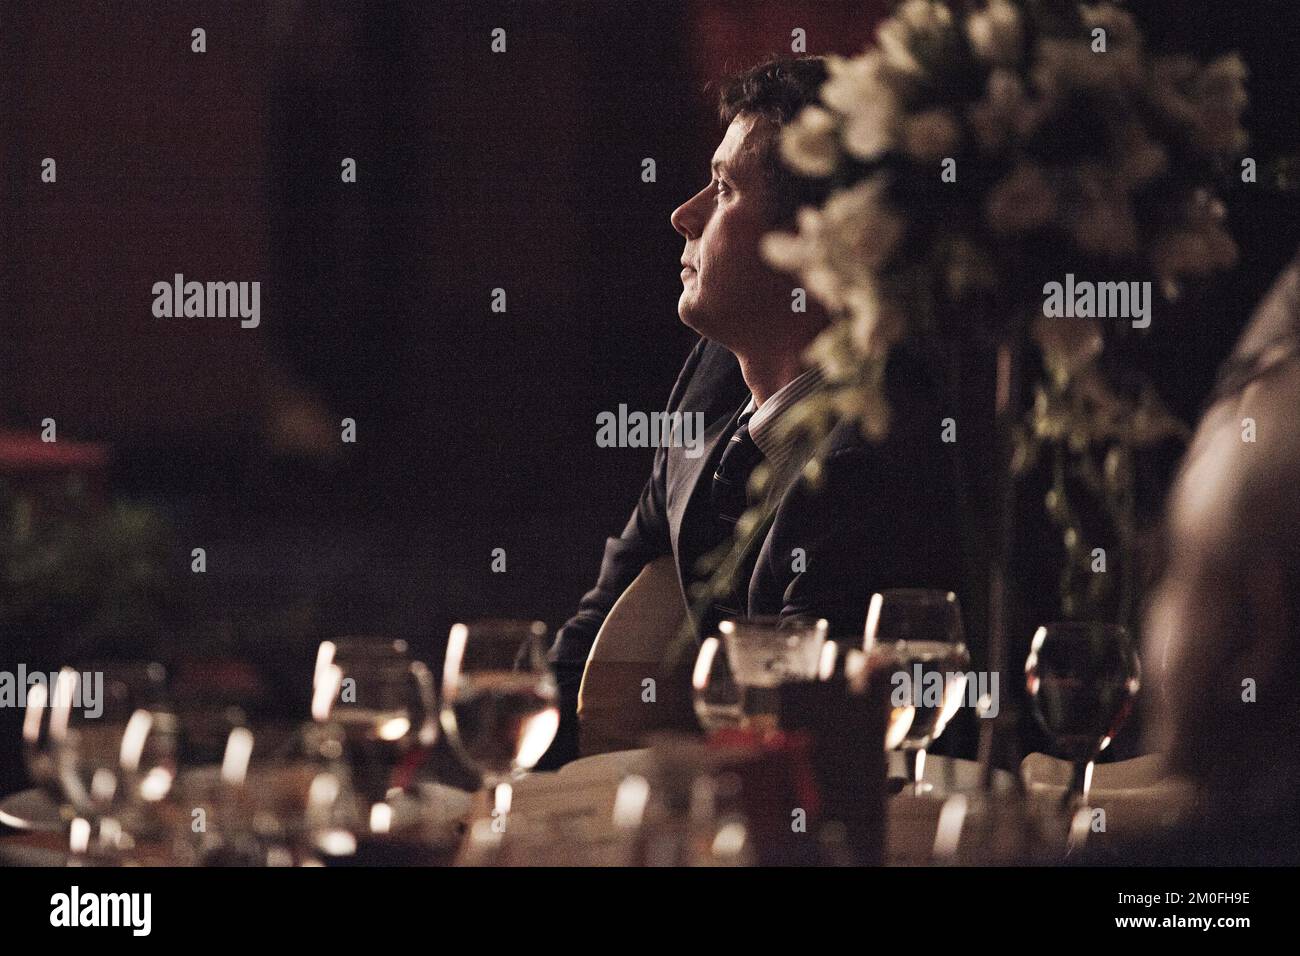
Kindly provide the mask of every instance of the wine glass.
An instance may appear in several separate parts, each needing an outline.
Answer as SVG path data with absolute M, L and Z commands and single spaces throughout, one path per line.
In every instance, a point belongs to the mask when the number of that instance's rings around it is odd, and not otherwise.
M 722 646 L 725 650 L 725 662 L 718 662 L 716 652 L 704 679 L 703 695 L 697 690 L 696 701 L 707 700 L 710 694 L 720 703 L 729 704 L 722 696 L 728 693 L 726 679 L 719 671 L 724 664 L 734 688 L 734 714 L 738 714 L 740 726 L 764 735 L 776 731 L 779 717 L 781 685 L 788 682 L 814 680 L 820 672 L 824 649 L 827 643 L 828 622 L 821 618 L 756 616 L 723 620 L 719 625 Z M 703 647 L 697 663 L 697 674 L 707 652 Z M 718 711 L 719 719 L 728 719 L 725 712 Z
M 1095 758 L 1106 748 L 1126 720 L 1140 686 L 1140 667 L 1135 645 L 1126 628 L 1119 625 L 1097 622 L 1054 622 L 1037 628 L 1025 666 L 1027 687 L 1038 721 L 1073 767 L 1071 782 L 1062 803 L 1067 809 L 1087 804 Z
M 69 803 L 79 816 L 99 826 L 100 850 L 110 853 L 130 850 L 138 836 L 156 833 L 159 822 L 155 808 L 169 796 L 177 771 L 177 720 L 166 700 L 166 670 L 157 662 L 111 662 L 93 663 L 70 671 L 71 705 L 66 712 L 66 724 L 56 733 L 55 758 L 58 780 Z
M 75 813 L 65 796 L 60 781 L 57 762 L 58 743 L 65 737 L 78 679 L 77 673 L 71 668 L 63 667 L 51 684 L 43 680 L 32 684 L 27 693 L 27 700 L 22 727 L 22 753 L 29 779 L 58 809 L 61 824 L 66 825 Z
M 510 776 L 531 769 L 551 745 L 559 726 L 556 685 L 546 660 L 546 626 L 540 622 L 497 619 L 455 624 L 450 631 L 443 673 L 441 711 L 443 728 L 455 749 L 482 773 L 484 785 L 492 795 L 494 817 L 505 818 L 511 797 Z
M 372 807 L 411 789 L 415 775 L 437 741 L 437 705 L 432 675 L 425 664 L 411 657 L 406 641 L 356 638 L 322 642 L 318 649 L 314 682 L 313 717 L 317 722 L 331 721 L 341 728 L 354 785 Z
M 887 667 L 891 672 L 891 713 L 886 744 L 894 743 L 905 755 L 907 779 L 917 796 L 929 789 L 924 782 L 924 765 L 927 748 L 940 736 L 960 706 L 965 692 L 970 658 L 965 644 L 961 611 L 957 596 L 949 591 L 922 589 L 891 589 L 873 594 L 868 610 L 864 646 L 875 667 Z

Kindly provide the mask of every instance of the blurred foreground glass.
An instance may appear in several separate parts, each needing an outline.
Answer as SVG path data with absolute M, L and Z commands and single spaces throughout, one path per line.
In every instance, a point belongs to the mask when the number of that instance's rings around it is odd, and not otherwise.
M 1114 624 L 1094 622 L 1055 622 L 1037 628 L 1025 666 L 1027 687 L 1038 721 L 1054 741 L 1059 752 L 1074 765 L 1071 782 L 1062 801 L 1067 808 L 1087 804 L 1094 760 L 1110 743 L 1127 718 L 1140 686 L 1140 667 L 1135 645 L 1126 628 Z
M 450 632 L 443 675 L 441 708 L 442 726 L 454 748 L 483 775 L 484 785 L 494 797 L 496 811 L 507 812 L 509 800 L 508 778 L 513 774 L 531 769 L 550 747 L 559 726 L 556 686 L 546 659 L 547 629 L 540 621 L 484 620 L 454 625 Z
M 313 718 L 319 722 L 327 720 L 337 725 L 343 734 L 345 758 L 350 768 L 354 788 L 372 805 L 382 802 L 396 791 L 410 791 L 417 773 L 437 740 L 437 705 L 433 678 L 426 665 L 410 656 L 406 642 L 399 640 L 346 638 L 322 642 L 318 649 L 313 691 Z
M 209 738 L 222 723 L 222 743 L 214 761 L 183 766 L 178 784 L 178 806 L 184 811 L 175 822 L 176 855 L 184 861 L 215 866 L 289 866 L 354 853 L 362 815 L 351 785 L 351 774 L 344 759 L 345 743 L 341 727 L 333 722 L 294 724 L 272 722 L 253 726 L 237 708 L 229 708 L 217 714 L 203 714 L 203 735 Z
M 76 814 L 98 830 L 98 846 L 72 846 L 74 853 L 97 852 L 110 856 L 130 850 L 139 837 L 157 835 L 159 824 L 156 808 L 170 795 L 177 771 L 178 724 L 166 696 L 166 672 L 159 663 L 106 661 L 91 663 L 70 672 L 71 706 L 59 714 L 60 725 L 55 728 L 54 760 L 64 797 Z
M 709 734 L 740 727 L 743 721 L 740 690 L 733 678 L 721 640 L 711 635 L 702 642 L 692 674 L 692 695 L 694 711 L 703 730 Z
M 960 706 L 965 693 L 970 659 L 966 645 L 960 605 L 953 592 L 923 589 L 892 589 L 873 594 L 868 610 L 864 646 L 875 667 L 890 670 L 891 711 L 885 746 L 900 748 L 906 756 L 907 778 L 917 796 L 925 792 L 924 765 L 926 751 L 942 733 Z
M 720 637 L 711 637 L 702 642 L 692 677 L 693 703 L 698 720 L 707 732 L 739 727 L 764 735 L 777 730 L 781 684 L 792 681 L 813 680 L 818 676 L 827 642 L 828 625 L 824 619 L 802 618 L 784 619 L 773 616 L 723 620 L 719 626 Z
M 69 717 L 79 682 L 77 671 L 65 666 L 56 676 L 52 685 L 44 681 L 34 683 L 29 687 L 21 732 L 23 757 L 29 780 L 59 809 L 62 824 L 68 823 L 75 814 L 65 795 L 60 781 L 57 762 L 57 746 L 66 735 Z

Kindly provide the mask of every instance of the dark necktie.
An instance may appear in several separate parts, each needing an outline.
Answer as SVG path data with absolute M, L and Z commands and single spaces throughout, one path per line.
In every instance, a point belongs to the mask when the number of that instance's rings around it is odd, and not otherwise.
M 735 526 L 748 507 L 747 485 L 753 472 L 764 456 L 750 434 L 748 423 L 752 413 L 746 413 L 740 417 L 738 427 L 731 437 L 719 461 L 711 487 L 711 502 L 719 539 L 734 543 Z M 707 626 L 711 628 L 723 617 L 745 616 L 746 610 L 740 594 L 733 594 L 714 602 Z
M 714 475 L 711 490 L 711 499 L 714 512 L 727 534 L 732 534 L 737 522 L 748 506 L 747 485 L 754 469 L 763 460 L 763 454 L 750 434 L 749 423 L 752 413 L 746 413 L 740 416 L 738 425 L 720 459 Z

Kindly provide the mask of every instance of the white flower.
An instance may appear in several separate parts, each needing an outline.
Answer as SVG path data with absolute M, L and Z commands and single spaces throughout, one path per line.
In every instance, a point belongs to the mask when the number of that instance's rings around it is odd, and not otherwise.
M 879 443 L 888 436 L 892 418 L 892 411 L 885 395 L 882 382 L 873 381 L 857 390 L 844 390 L 852 394 L 837 398 L 837 404 L 844 414 L 852 414 L 858 419 L 863 434 L 868 440 Z
M 1223 225 L 1224 211 L 1222 203 L 1203 192 L 1199 192 L 1190 205 L 1184 223 L 1161 236 L 1153 245 L 1151 256 L 1152 267 L 1164 286 L 1177 288 L 1177 279 L 1181 276 L 1203 275 L 1235 265 L 1238 251 L 1235 243 Z
M 1018 76 L 1009 69 L 995 68 L 988 76 L 985 97 L 968 107 L 967 116 L 977 140 L 986 152 L 995 152 L 1014 137 L 1027 138 L 1041 122 L 1042 110 L 1039 104 L 1029 100 Z
M 761 239 L 760 250 L 767 263 L 777 270 L 799 274 L 809 294 L 833 312 L 843 311 L 844 307 L 840 278 L 830 266 L 829 250 L 825 247 L 821 211 L 810 207 L 802 207 L 797 214 L 798 233 L 773 232 L 767 234 Z
M 822 303 L 831 311 L 840 312 L 846 308 L 843 292 L 843 284 L 840 276 L 834 269 L 823 263 L 816 263 L 803 270 L 803 279 L 810 295 Z
M 1163 147 L 1149 138 L 1146 132 L 1138 122 L 1126 122 L 1117 135 L 1116 149 L 1119 153 L 1119 175 L 1129 189 L 1140 187 L 1164 172 L 1167 167 L 1167 154 Z
M 882 371 L 891 348 L 911 332 L 920 308 L 932 305 L 939 317 L 990 300 L 1019 287 L 1007 270 L 1024 254 L 1039 259 L 1029 242 L 1048 230 L 1058 253 L 1103 257 L 1133 270 L 1147 263 L 1163 290 L 1176 289 L 1180 279 L 1230 266 L 1238 253 L 1224 226 L 1222 204 L 1206 193 L 1179 210 L 1134 203 L 1135 195 L 1150 196 L 1182 149 L 1199 161 L 1242 143 L 1245 67 L 1237 57 L 1224 57 L 1203 68 L 1189 57 L 1150 58 L 1131 14 L 1108 2 L 1080 9 L 1081 27 L 1065 37 L 1044 26 L 1038 4 L 991 0 L 961 5 L 980 9 L 958 15 L 936 0 L 906 0 L 878 31 L 878 46 L 852 59 L 831 56 L 819 106 L 806 109 L 781 137 L 782 158 L 805 175 L 830 176 L 846 154 L 867 163 L 891 154 L 925 164 L 974 146 L 979 155 L 949 209 L 936 210 L 923 192 L 908 194 L 883 171 L 833 193 L 820 209 L 799 209 L 796 232 L 766 235 L 762 254 L 773 267 L 798 275 L 807 293 L 826 307 L 834 321 L 807 351 L 837 389 L 830 400 L 843 416 L 859 419 L 868 434 L 880 438 L 890 425 Z M 1064 399 L 1035 418 L 1033 427 L 1070 443 L 1105 434 L 1129 443 L 1161 430 L 1160 416 L 1109 393 L 1097 366 L 1111 326 L 1095 321 L 1036 318 L 1041 301 L 1006 303 L 1001 321 L 1026 322 Z M 988 72 L 983 96 L 970 103 L 965 86 L 948 80 Z M 1091 30 L 1106 30 L 1106 52 L 1093 52 Z M 1079 144 L 1080 121 L 1097 140 Z
M 1142 80 L 1142 59 L 1138 48 L 1122 46 L 1104 53 L 1095 53 L 1086 41 L 1064 40 L 1050 38 L 1040 40 L 1032 76 L 1035 87 L 1046 96 L 1060 98 L 1082 89 L 1122 89 L 1135 86 Z
M 1157 60 L 1152 69 L 1152 83 L 1148 94 L 1152 103 L 1165 114 L 1165 122 L 1191 128 L 1197 147 L 1213 152 L 1236 152 L 1244 146 L 1247 137 L 1239 122 L 1248 100 L 1244 85 L 1247 74 L 1247 67 L 1235 53 L 1214 61 L 1202 70 L 1192 58 L 1182 56 L 1166 57 Z
M 1201 147 L 1214 151 L 1236 151 L 1245 145 L 1246 136 L 1239 122 L 1248 102 L 1244 84 L 1247 74 L 1246 65 L 1235 53 L 1214 60 L 1196 79 L 1188 97 L 1196 112 L 1195 122 Z
M 766 261 L 775 268 L 799 274 L 809 294 L 833 313 L 848 313 L 855 317 L 868 316 L 863 322 L 875 323 L 874 293 L 877 277 L 903 235 L 905 223 L 883 203 L 883 179 L 874 177 L 833 195 L 820 211 L 805 206 L 796 213 L 798 233 L 770 233 L 763 238 L 760 248 Z
M 903 124 L 902 138 L 903 148 L 907 154 L 920 161 L 933 161 L 952 156 L 960 140 L 960 131 L 950 112 L 944 109 L 934 109 L 909 117 Z
M 858 159 L 874 160 L 892 147 L 896 138 L 895 128 L 899 114 L 899 106 L 894 92 L 882 81 L 880 54 L 874 50 L 860 56 L 851 60 L 835 57 L 828 58 L 829 79 L 822 85 L 821 96 L 824 105 L 844 116 L 841 137 L 845 150 Z
M 859 357 L 850 346 L 848 322 L 840 321 L 831 324 L 812 342 L 806 351 L 804 357 L 810 364 L 820 367 L 830 382 L 844 382 L 852 379 L 858 367 Z
M 850 316 L 850 342 L 856 353 L 862 357 L 882 359 L 888 355 L 889 351 L 904 335 L 904 324 L 897 312 L 889 308 L 882 300 L 874 283 L 869 282 L 853 287 L 846 296 Z
M 819 106 L 813 105 L 804 108 L 794 122 L 783 128 L 780 144 L 782 158 L 788 166 L 806 176 L 819 177 L 827 176 L 834 172 L 839 159 L 839 149 L 835 133 L 835 118 L 829 111 Z
M 852 112 L 863 98 L 871 97 L 881 84 L 879 73 L 881 57 L 877 51 L 868 51 L 857 57 L 847 58 L 832 54 L 826 56 L 827 78 L 820 90 L 821 101 L 829 108 L 841 114 Z
M 906 0 L 895 13 L 895 18 L 913 31 L 933 33 L 950 27 L 952 22 L 951 12 L 945 4 L 934 0 Z
M 1201 73 L 1197 79 L 1196 86 L 1200 99 L 1218 101 L 1222 103 L 1223 107 L 1239 113 L 1244 110 L 1248 102 L 1244 84 L 1248 76 L 1248 69 L 1238 54 L 1232 53 L 1221 57 L 1211 62 Z
M 885 20 L 877 30 L 877 39 L 885 73 L 915 80 L 926 75 L 926 64 L 934 65 L 947 48 L 953 31 L 952 15 L 946 4 L 929 0 L 906 0 L 892 17 Z
M 904 222 L 885 205 L 883 194 L 885 182 L 882 176 L 873 176 L 831 196 L 824 206 L 821 222 L 821 238 L 830 254 L 832 266 L 843 275 L 869 277 L 875 274 L 888 259 L 904 232 Z
M 849 341 L 848 322 L 839 322 L 832 325 L 822 332 L 805 353 L 805 360 L 821 367 L 832 387 L 824 394 L 823 410 L 831 420 L 858 421 L 864 435 L 874 442 L 886 438 L 890 429 L 891 410 L 884 392 L 884 358 L 863 358 L 855 353 Z M 814 456 L 806 467 L 805 476 L 815 480 L 820 472 L 820 462 Z
M 880 26 L 877 33 L 877 40 L 885 62 L 889 67 L 905 74 L 913 74 L 921 72 L 921 65 L 909 46 L 911 36 L 906 24 L 897 19 L 887 19 Z
M 1051 221 L 1056 214 L 1057 202 L 1055 194 L 1042 169 L 1035 163 L 1026 160 L 1021 162 L 989 192 L 985 202 L 986 221 L 995 232 L 1014 235 L 1031 232 Z
M 892 104 L 881 100 L 865 102 L 862 107 L 847 117 L 843 131 L 843 143 L 847 152 L 861 160 L 876 160 L 893 145 L 895 138 L 893 123 L 896 114 Z
M 1147 92 L 1149 99 L 1164 115 L 1163 120 L 1174 125 L 1194 125 L 1196 118 L 1195 108 L 1187 96 L 1185 90 L 1199 73 L 1199 65 L 1190 57 L 1179 55 L 1158 58 L 1151 67 L 1151 85 Z
M 1117 47 L 1133 47 L 1140 46 L 1143 38 L 1131 14 L 1112 4 L 1106 3 L 1096 6 L 1080 6 L 1080 14 L 1090 39 L 1093 30 L 1099 27 L 1105 30 L 1107 48 L 1108 52 Z
M 975 53 L 983 59 L 1001 66 L 1011 66 L 1017 63 L 1022 51 L 1022 32 L 1019 11 L 1007 0 L 992 0 L 987 7 L 968 16 L 966 26 L 968 38 Z
M 808 265 L 813 248 L 813 243 L 797 234 L 784 232 L 770 232 L 763 236 L 760 245 L 761 254 L 767 263 L 779 271 L 800 272 Z

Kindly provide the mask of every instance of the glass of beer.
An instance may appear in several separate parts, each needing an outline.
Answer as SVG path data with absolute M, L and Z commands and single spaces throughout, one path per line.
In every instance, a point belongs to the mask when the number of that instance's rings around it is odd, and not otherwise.
M 739 698 L 740 725 L 763 736 L 776 731 L 778 723 L 781 684 L 794 681 L 811 681 L 818 677 L 829 626 L 825 619 L 801 617 L 783 619 L 772 616 L 724 620 L 718 625 L 727 664 Z

